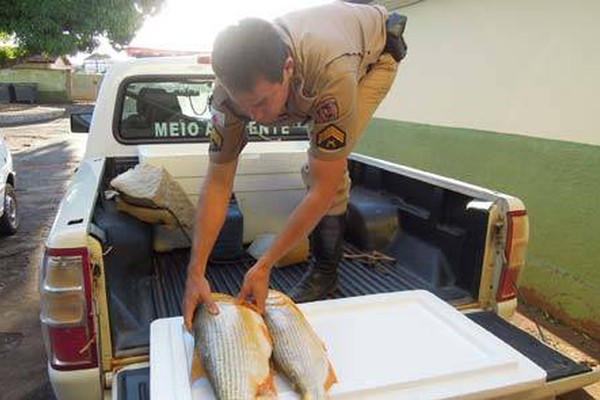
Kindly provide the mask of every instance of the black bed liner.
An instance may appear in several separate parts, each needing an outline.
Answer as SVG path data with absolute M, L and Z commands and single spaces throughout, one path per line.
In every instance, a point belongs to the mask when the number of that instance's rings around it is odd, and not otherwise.
M 348 258 L 363 254 L 347 243 L 344 248 L 345 257 L 341 264 L 338 289 L 330 298 L 348 297 L 387 292 L 421 289 L 427 290 L 454 305 L 468 304 L 474 301 L 468 292 L 455 286 L 437 288 L 402 266 L 399 262 L 387 261 L 370 262 L 365 258 Z M 181 303 L 186 274 L 186 269 L 189 258 L 189 249 L 156 255 L 153 260 L 154 276 L 152 286 L 152 297 L 157 319 L 181 315 Z M 247 254 L 242 259 L 230 262 L 213 262 L 207 268 L 207 275 L 213 291 L 237 295 L 246 271 L 254 264 L 254 259 Z M 287 294 L 308 268 L 308 262 L 274 269 L 271 276 L 271 287 Z

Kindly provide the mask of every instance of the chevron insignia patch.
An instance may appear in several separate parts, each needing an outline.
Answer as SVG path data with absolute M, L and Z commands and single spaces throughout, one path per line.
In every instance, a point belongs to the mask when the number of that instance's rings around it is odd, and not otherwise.
M 334 151 L 338 150 L 346 145 L 346 133 L 336 126 L 332 124 L 323 129 L 317 136 L 317 147 L 322 150 L 327 151 Z

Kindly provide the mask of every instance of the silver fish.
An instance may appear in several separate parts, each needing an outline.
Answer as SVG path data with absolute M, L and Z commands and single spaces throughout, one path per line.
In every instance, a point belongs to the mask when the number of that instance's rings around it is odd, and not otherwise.
M 278 370 L 286 376 L 296 391 L 300 393 L 302 400 L 316 400 L 327 399 L 327 392 L 337 380 L 335 373 L 327 355 L 324 345 L 300 310 L 290 298 L 277 291 L 270 291 L 266 303 L 265 320 L 273 341 L 273 359 Z
M 249 306 L 237 304 L 233 297 L 222 294 L 212 294 L 220 310 L 219 315 L 212 315 L 202 305 L 197 308 L 194 319 L 193 330 L 195 341 L 192 368 L 192 381 L 203 375 L 207 376 L 218 399 L 223 400 L 248 400 L 277 398 L 269 361 L 272 351 L 272 343 L 264 321 L 260 314 Z

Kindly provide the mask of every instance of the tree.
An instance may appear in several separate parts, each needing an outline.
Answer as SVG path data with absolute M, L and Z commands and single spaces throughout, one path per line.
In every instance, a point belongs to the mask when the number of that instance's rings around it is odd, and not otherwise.
M 23 55 L 41 54 L 49 56 L 57 56 L 75 53 L 79 51 L 90 52 L 99 46 L 98 38 L 103 35 L 107 37 L 113 47 L 119 49 L 128 44 L 142 24 L 145 17 L 158 11 L 164 0 L 0 0 L 0 35 L 14 35 L 16 44 Z

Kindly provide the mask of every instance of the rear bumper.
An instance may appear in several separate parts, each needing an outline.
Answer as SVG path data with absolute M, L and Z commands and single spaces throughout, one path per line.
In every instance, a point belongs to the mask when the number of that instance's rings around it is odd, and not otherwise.
M 558 396 L 584 387 L 592 384 L 600 380 L 600 368 L 596 368 L 591 371 L 586 373 L 550 382 L 546 382 L 543 386 L 520 393 L 516 398 L 515 396 L 501 397 L 497 398 L 497 400 L 549 400 L 554 399 Z
M 53 368 L 48 363 L 48 375 L 57 400 L 99 400 L 103 397 L 100 381 L 100 372 L 98 368 L 70 371 L 60 371 Z

